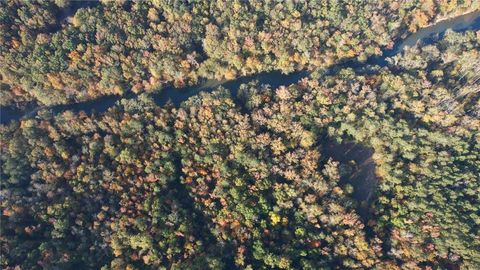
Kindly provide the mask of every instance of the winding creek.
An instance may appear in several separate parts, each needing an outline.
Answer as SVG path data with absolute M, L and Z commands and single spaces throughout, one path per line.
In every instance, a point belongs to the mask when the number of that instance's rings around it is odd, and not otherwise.
M 357 170 L 341 178 L 342 183 L 351 183 L 354 188 L 354 196 L 358 201 L 367 203 L 359 206 L 359 213 L 364 219 L 368 216 L 368 202 L 372 201 L 378 182 L 375 172 L 375 164 L 372 159 L 373 149 L 354 143 L 347 143 L 337 144 L 333 142 L 325 144 L 323 151 L 325 156 L 345 164 L 354 161 Z M 302 78 L 310 74 L 306 70 L 283 75 L 279 70 L 250 76 L 241 77 L 230 81 L 219 81 L 209 80 L 199 85 L 177 89 L 170 87 L 165 88 L 159 93 L 153 95 L 155 102 L 159 105 L 164 105 L 170 102 L 177 106 L 192 96 L 202 91 L 211 91 L 220 86 L 230 90 L 234 97 L 240 85 L 255 80 L 263 84 L 267 84 L 274 88 L 295 83 Z M 346 67 L 360 67 L 366 64 L 373 64 L 381 66 L 387 66 L 387 58 L 393 56 L 406 48 L 414 45 L 418 42 L 429 43 L 445 33 L 448 28 L 457 31 L 472 29 L 480 29 L 480 10 L 442 21 L 421 30 L 405 38 L 390 50 L 384 50 L 382 56 L 369 58 L 365 63 L 350 60 L 334 66 L 328 70 L 334 70 Z M 56 114 L 70 109 L 75 112 L 84 111 L 88 113 L 101 113 L 107 110 L 122 98 L 133 98 L 137 96 L 131 93 L 126 96 L 108 96 L 90 101 L 72 104 L 47 107 L 31 107 L 22 111 L 6 107 L 0 108 L 0 124 L 7 124 L 11 121 L 33 116 L 41 109 L 47 109 Z
M 268 84 L 273 88 L 283 85 L 287 85 L 295 83 L 300 79 L 309 75 L 309 71 L 299 71 L 287 74 L 282 74 L 279 70 L 255 75 L 247 76 L 228 81 L 221 81 L 209 80 L 199 85 L 182 88 L 167 87 L 162 89 L 160 93 L 153 94 L 154 99 L 158 105 L 163 105 L 170 101 L 177 106 L 190 97 L 202 91 L 211 91 L 220 86 L 230 90 L 234 97 L 240 85 L 255 80 L 263 84 Z M 375 64 L 381 66 L 387 66 L 386 59 L 400 52 L 405 48 L 410 47 L 421 41 L 425 43 L 431 42 L 437 35 L 441 35 L 448 29 L 459 31 L 471 29 L 480 29 L 480 10 L 449 19 L 443 20 L 428 27 L 422 29 L 404 39 L 391 49 L 384 49 L 381 57 L 371 57 L 365 62 L 360 62 L 351 60 L 332 66 L 330 70 L 348 67 L 358 67 L 368 64 Z M 130 93 L 123 97 L 117 96 L 106 96 L 94 100 L 64 105 L 57 105 L 48 107 L 34 106 L 21 110 L 9 107 L 0 107 L 0 124 L 7 124 L 11 121 L 33 116 L 39 109 L 48 109 L 55 113 L 71 110 L 75 112 L 84 111 L 88 113 L 96 112 L 101 113 L 107 110 L 122 98 L 133 98 L 136 94 Z

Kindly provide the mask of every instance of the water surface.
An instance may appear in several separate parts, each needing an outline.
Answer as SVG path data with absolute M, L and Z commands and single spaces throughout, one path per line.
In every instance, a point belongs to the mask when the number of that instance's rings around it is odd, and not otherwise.
M 159 105 L 164 105 L 169 102 L 177 106 L 182 102 L 202 91 L 211 91 L 220 86 L 229 89 L 232 93 L 234 97 L 240 85 L 251 81 L 256 80 L 263 84 L 268 84 L 274 88 L 283 85 L 287 85 L 295 83 L 302 78 L 308 76 L 310 72 L 304 71 L 299 71 L 287 74 L 284 74 L 278 71 L 273 71 L 254 75 L 241 77 L 230 81 L 221 80 L 223 81 L 208 80 L 199 85 L 182 88 L 167 87 L 161 90 L 161 92 L 153 95 L 155 102 Z M 331 67 L 331 70 L 347 67 L 359 67 L 363 66 L 367 63 L 383 66 L 387 65 L 386 59 L 400 52 L 405 48 L 413 46 L 419 42 L 431 42 L 434 36 L 441 36 L 446 30 L 451 29 L 457 31 L 473 29 L 480 29 L 480 10 L 470 13 L 442 21 L 428 27 L 420 30 L 401 41 L 391 49 L 385 49 L 380 57 L 371 57 L 365 62 L 359 62 L 355 60 L 349 60 Z M 135 96 L 132 92 L 124 96 L 106 96 L 94 100 L 64 105 L 58 105 L 47 107 L 42 107 L 33 105 L 23 110 L 9 107 L 0 107 L 0 124 L 6 124 L 13 120 L 18 120 L 22 118 L 33 116 L 38 110 L 43 108 L 48 109 L 55 113 L 71 110 L 75 112 L 84 111 L 89 114 L 94 112 L 99 113 L 104 112 L 122 98 L 131 98 Z M 73 10 L 83 6 L 79 5 L 71 8 Z M 67 13 L 62 16 L 67 16 L 71 13 Z M 84 5 L 89 6 L 90 2 Z

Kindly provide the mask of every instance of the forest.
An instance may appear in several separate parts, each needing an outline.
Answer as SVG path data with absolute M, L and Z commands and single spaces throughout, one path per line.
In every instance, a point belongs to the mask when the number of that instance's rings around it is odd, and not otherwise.
M 0 105 L 21 107 L 33 102 L 42 105 L 63 104 L 94 99 L 101 96 L 160 91 L 168 85 L 179 87 L 196 84 L 207 79 L 232 79 L 238 76 L 276 70 L 287 73 L 297 70 L 327 67 L 348 59 L 366 60 L 369 56 L 381 54 L 381 49 L 390 47 L 403 36 L 440 19 L 480 8 L 480 2 L 473 0 L 431 0 L 337 1 L 281 1 L 263 0 L 241 1 L 182 1 L 178 0 L 85 2 L 83 8 L 78 8 L 78 2 L 63 0 L 32 1 L 16 0 L 0 1 L 0 68 L 1 80 Z
M 480 30 L 447 31 L 429 43 L 420 43 L 386 59 L 385 65 L 367 62 L 406 36 L 437 21 L 480 8 L 478 1 L 445 0 L 327 1 L 107 1 L 78 3 L 65 1 L 10 1 L 0 2 L 0 43 L 1 105 L 21 108 L 32 102 L 40 106 L 36 114 L 0 125 L 0 265 L 2 269 L 252 269 L 374 269 L 399 270 L 476 269 L 480 266 Z M 279 70 L 286 73 L 307 69 L 310 73 L 295 83 L 274 87 L 254 79 L 233 90 L 222 87 L 193 95 L 178 106 L 156 104 L 153 95 L 167 86 L 194 85 L 206 80 L 229 80 L 247 75 Z M 104 113 L 67 110 L 55 114 L 48 106 L 90 100 L 114 94 L 122 98 Z M 352 66 L 341 64 L 353 60 L 360 64 Z

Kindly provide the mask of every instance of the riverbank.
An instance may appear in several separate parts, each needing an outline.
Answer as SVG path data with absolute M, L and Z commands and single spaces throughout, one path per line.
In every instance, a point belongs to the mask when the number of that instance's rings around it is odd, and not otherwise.
M 454 31 L 464 31 L 470 29 L 479 29 L 480 10 L 475 10 L 477 11 L 462 14 L 462 15 L 451 18 L 442 19 L 433 24 L 419 30 L 413 34 L 408 36 L 399 43 L 392 49 L 391 53 L 386 53 L 390 57 L 404 50 L 405 48 L 414 46 L 418 42 L 424 40 L 433 36 L 434 35 L 439 35 L 450 29 Z
M 450 14 L 447 16 L 441 16 L 435 21 L 427 25 L 427 27 L 430 27 L 434 25 L 442 22 L 445 21 L 457 18 L 458 17 L 475 14 L 476 12 L 480 12 L 480 4 L 479 6 L 475 8 L 471 8 L 464 11 L 458 14 L 452 13 L 454 14 Z
M 241 84 L 249 82 L 253 80 L 257 80 L 261 83 L 268 84 L 274 87 L 291 84 L 296 82 L 310 73 L 306 71 L 299 71 L 287 74 L 283 74 L 277 70 L 271 72 L 242 77 L 228 81 L 223 80 L 221 81 L 209 80 L 199 85 L 182 88 L 167 87 L 157 94 L 153 94 L 154 98 L 158 105 L 163 105 L 169 102 L 175 105 L 179 105 L 183 101 L 196 94 L 202 91 L 209 91 L 221 86 L 232 91 L 232 96 Z M 359 67 L 368 64 L 383 66 L 388 65 L 386 59 L 393 56 L 402 51 L 407 47 L 414 46 L 417 42 L 425 40 L 435 35 L 439 35 L 450 29 L 457 31 L 462 31 L 472 29 L 480 29 L 480 9 L 474 12 L 461 15 L 451 19 L 440 20 L 434 25 L 424 28 L 409 36 L 405 39 L 399 42 L 391 49 L 385 49 L 380 57 L 371 57 L 364 62 L 360 62 L 356 60 L 348 60 L 331 67 L 330 70 L 333 70 L 346 67 Z M 44 109 L 50 110 L 54 113 L 70 110 L 77 112 L 82 111 L 89 113 L 100 113 L 105 111 L 119 100 L 123 98 L 132 98 L 137 95 L 131 93 L 124 96 L 106 96 L 93 100 L 63 105 L 58 105 L 47 107 L 28 108 L 24 110 L 20 110 L 10 107 L 0 107 L 0 124 L 7 124 L 12 121 L 17 120 L 34 115 L 38 111 Z

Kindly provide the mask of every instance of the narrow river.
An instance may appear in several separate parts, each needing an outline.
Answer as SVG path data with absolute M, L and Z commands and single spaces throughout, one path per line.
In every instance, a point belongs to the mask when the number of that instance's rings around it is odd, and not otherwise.
M 354 187 L 353 197 L 359 202 L 356 209 L 364 222 L 371 218 L 370 204 L 375 198 L 375 193 L 379 180 L 375 173 L 375 164 L 372 159 L 373 149 L 363 145 L 350 142 L 339 144 L 326 138 L 329 142 L 324 144 L 321 151 L 326 159 L 331 158 L 344 165 L 354 163 L 354 171 L 342 176 L 341 185 L 349 183 Z M 306 71 L 301 71 L 288 74 L 283 74 L 277 71 L 242 77 L 229 81 L 218 81 L 210 80 L 200 85 L 177 89 L 170 87 L 164 89 L 159 93 L 153 95 L 155 102 L 159 105 L 163 105 L 169 102 L 177 106 L 192 96 L 202 91 L 211 91 L 220 86 L 230 90 L 234 98 L 241 84 L 247 83 L 253 80 L 257 80 L 261 83 L 268 84 L 273 88 L 283 85 L 289 85 L 297 82 L 302 78 L 310 74 Z M 333 66 L 328 70 L 334 70 L 347 67 L 359 67 L 369 64 L 384 66 L 388 64 L 386 59 L 400 52 L 406 47 L 410 47 L 421 41 L 425 44 L 435 40 L 435 36 L 440 36 L 448 29 L 459 31 L 470 29 L 480 29 L 480 10 L 465 15 L 442 21 L 429 27 L 422 29 L 406 38 L 389 50 L 384 50 L 382 57 L 371 57 L 365 62 L 349 61 Z M 135 98 L 134 93 L 123 97 L 115 96 L 107 96 L 95 100 L 65 105 L 60 105 L 48 107 L 28 108 L 22 111 L 4 107 L 0 108 L 0 124 L 7 124 L 11 121 L 34 116 L 39 109 L 48 109 L 55 113 L 71 110 L 76 112 L 83 111 L 90 113 L 101 113 L 106 111 L 122 98 Z
M 256 80 L 264 84 L 269 84 L 273 88 L 283 85 L 287 85 L 295 83 L 300 79 L 308 75 L 308 71 L 300 71 L 287 74 L 283 74 L 278 71 L 274 71 L 250 76 L 241 77 L 237 79 L 229 81 L 218 81 L 210 80 L 200 85 L 177 89 L 170 87 L 162 89 L 160 93 L 154 95 L 154 99 L 158 105 L 163 105 L 169 102 L 178 105 L 190 97 L 202 91 L 211 91 L 215 88 L 221 86 L 232 91 L 232 96 L 235 96 L 235 92 L 241 84 Z M 421 41 L 426 42 L 436 35 L 441 35 L 448 29 L 459 31 L 471 29 L 480 29 L 480 10 L 439 22 L 431 26 L 420 30 L 404 39 L 390 50 L 384 50 L 382 57 L 371 57 L 365 63 L 383 66 L 387 65 L 386 59 L 400 52 L 406 47 L 412 46 Z M 100 113 L 105 111 L 112 106 L 123 97 L 115 96 L 107 96 L 95 100 L 64 105 L 59 105 L 48 107 L 31 107 L 24 110 L 20 110 L 8 107 L 0 107 L 0 124 L 6 124 L 13 120 L 18 120 L 22 118 L 33 116 L 39 109 L 48 109 L 55 113 L 70 110 L 77 112 L 82 111 L 89 113 L 95 112 Z M 356 67 L 366 64 L 355 61 L 348 61 L 331 67 L 333 69 L 344 67 Z M 126 98 L 131 98 L 135 96 L 134 94 L 127 94 Z

